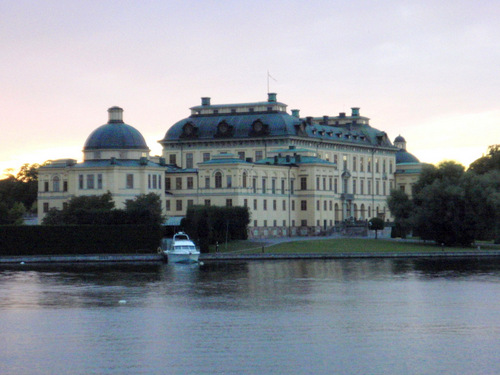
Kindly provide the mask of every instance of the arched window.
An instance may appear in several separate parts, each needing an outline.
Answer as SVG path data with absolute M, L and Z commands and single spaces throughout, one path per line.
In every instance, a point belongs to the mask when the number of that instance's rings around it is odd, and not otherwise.
M 55 176 L 53 179 L 53 191 L 55 192 L 59 192 L 60 190 L 60 180 L 58 176 Z
M 222 188 L 222 173 L 220 172 L 216 172 L 215 175 L 215 188 Z
M 354 213 L 353 215 L 355 220 L 357 220 L 359 216 L 358 209 L 358 208 L 357 204 L 354 204 Z
M 339 206 L 336 202 L 334 207 L 335 209 L 335 221 L 340 221 L 340 213 Z
M 245 172 L 243 172 L 242 179 L 242 187 L 245 188 L 247 187 L 247 173 Z
M 371 210 L 371 206 L 369 206 L 368 209 L 368 217 L 371 218 L 372 216 Z

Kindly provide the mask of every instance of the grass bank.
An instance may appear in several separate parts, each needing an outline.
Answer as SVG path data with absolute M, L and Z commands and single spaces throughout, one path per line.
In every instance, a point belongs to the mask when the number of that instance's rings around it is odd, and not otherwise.
M 243 254 L 254 254 L 261 253 L 264 246 L 264 253 L 283 254 L 320 253 L 353 253 L 360 252 L 364 253 L 375 252 L 379 253 L 388 252 L 392 253 L 397 252 L 405 253 L 440 252 L 445 251 L 452 252 L 469 251 L 474 250 L 478 247 L 444 247 L 444 249 L 432 243 L 419 243 L 407 241 L 398 241 L 382 239 L 377 240 L 373 239 L 345 238 L 340 239 L 337 238 L 333 239 L 321 239 L 315 240 L 307 239 L 273 244 L 265 241 L 235 241 L 228 243 L 227 248 L 225 244 L 219 247 L 219 252 L 229 252 Z M 500 250 L 500 245 L 492 245 L 488 244 L 487 246 L 481 245 L 481 250 Z M 211 249 L 212 253 L 216 249 Z

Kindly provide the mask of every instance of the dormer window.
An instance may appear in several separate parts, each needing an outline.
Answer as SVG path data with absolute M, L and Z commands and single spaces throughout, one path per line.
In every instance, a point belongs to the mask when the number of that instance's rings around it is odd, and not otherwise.
M 252 106 L 250 109 L 249 107 L 249 112 L 254 112 L 254 108 Z
M 213 109 L 213 114 L 218 114 L 219 112 L 216 108 L 214 111 Z

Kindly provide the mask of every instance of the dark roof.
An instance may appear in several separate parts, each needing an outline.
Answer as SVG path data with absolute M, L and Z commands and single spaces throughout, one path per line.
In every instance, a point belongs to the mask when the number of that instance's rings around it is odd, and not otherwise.
M 403 137 L 400 135 L 399 135 L 395 138 L 394 142 L 396 143 L 397 142 L 406 142 L 404 138 L 405 137 Z
M 211 140 L 215 138 L 230 139 L 294 136 L 316 139 L 338 141 L 353 144 L 373 146 L 393 147 L 385 132 L 380 131 L 366 124 L 355 124 L 334 126 L 328 125 L 323 125 L 313 122 L 309 122 L 284 112 L 264 112 L 237 114 L 226 114 L 194 115 L 177 122 L 167 131 L 160 143 L 183 140 Z M 254 124 L 258 122 L 262 123 L 257 132 Z
M 419 163 L 420 161 L 415 156 L 403 149 L 401 149 L 396 152 L 396 164 L 407 163 Z
M 84 150 L 115 149 L 149 149 L 141 133 L 133 127 L 122 122 L 113 122 L 101 126 L 92 132 L 87 139 L 84 146 Z

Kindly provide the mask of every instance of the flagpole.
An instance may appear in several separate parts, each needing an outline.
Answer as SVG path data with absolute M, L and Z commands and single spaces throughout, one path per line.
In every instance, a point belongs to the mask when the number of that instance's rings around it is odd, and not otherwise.
M 267 92 L 269 95 L 269 70 L 267 70 Z

